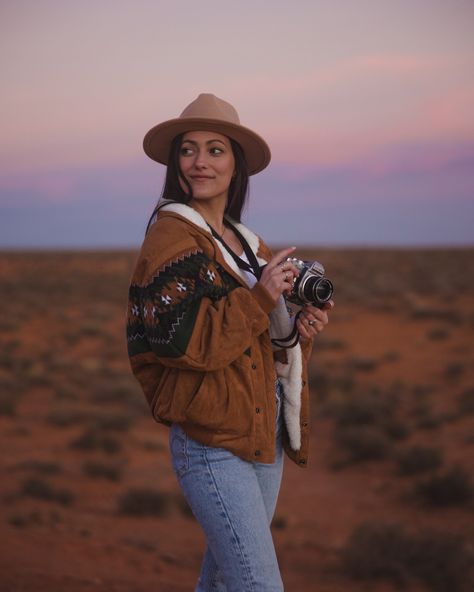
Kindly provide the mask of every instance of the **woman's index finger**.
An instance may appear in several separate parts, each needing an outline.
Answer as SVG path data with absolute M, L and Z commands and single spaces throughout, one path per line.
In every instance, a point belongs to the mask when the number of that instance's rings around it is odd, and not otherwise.
M 275 267 L 288 257 L 296 248 L 295 246 L 281 250 L 274 255 L 270 261 L 269 260 L 268 266 L 273 267 Z

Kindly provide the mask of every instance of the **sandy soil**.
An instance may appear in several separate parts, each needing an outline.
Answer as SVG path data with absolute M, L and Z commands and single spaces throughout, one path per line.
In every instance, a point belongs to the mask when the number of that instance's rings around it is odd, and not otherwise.
M 473 250 L 362 250 L 301 250 L 299 255 L 322 260 L 336 287 L 336 306 L 327 330 L 315 344 L 311 366 L 312 408 L 313 419 L 310 464 L 303 470 L 286 459 L 283 485 L 272 529 L 286 591 L 351 592 L 406 590 L 460 591 L 473 589 L 469 571 L 474 549 L 474 367 L 471 360 L 474 311 L 472 288 Z M 92 253 L 0 253 L 0 449 L 0 590 L 7 592 L 109 592 L 190 591 L 195 583 L 204 546 L 203 534 L 186 508 L 168 461 L 167 430 L 153 422 L 129 369 L 124 337 L 124 316 L 128 281 L 136 254 L 127 252 Z M 138 516 L 120 510 L 124 495 L 139 489 L 162 495 L 153 506 L 156 513 Z M 365 523 L 373 537 L 350 539 L 358 526 Z M 416 560 L 407 559 L 406 549 L 418 540 Z

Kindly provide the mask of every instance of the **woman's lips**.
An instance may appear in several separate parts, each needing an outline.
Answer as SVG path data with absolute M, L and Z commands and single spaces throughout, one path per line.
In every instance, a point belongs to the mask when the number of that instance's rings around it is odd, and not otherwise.
M 191 179 L 194 181 L 198 181 L 200 182 L 210 180 L 213 178 L 209 176 L 191 176 Z

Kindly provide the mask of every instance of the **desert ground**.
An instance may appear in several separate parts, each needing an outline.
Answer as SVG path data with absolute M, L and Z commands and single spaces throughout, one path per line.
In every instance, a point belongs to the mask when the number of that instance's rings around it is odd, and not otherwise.
M 293 592 L 372 592 L 409 591 L 462 592 L 474 589 L 474 366 L 472 360 L 474 317 L 474 249 L 314 249 L 298 249 L 298 257 L 321 260 L 335 285 L 335 305 L 328 328 L 315 341 L 311 363 L 312 431 L 309 465 L 303 469 L 286 460 L 283 484 L 272 529 L 286 591 Z M 205 541 L 179 490 L 168 458 L 167 429 L 153 420 L 137 383 L 129 370 L 125 339 L 126 294 L 137 251 L 79 252 L 5 252 L 0 252 L 0 591 L 9 592 L 184 592 L 194 590 Z

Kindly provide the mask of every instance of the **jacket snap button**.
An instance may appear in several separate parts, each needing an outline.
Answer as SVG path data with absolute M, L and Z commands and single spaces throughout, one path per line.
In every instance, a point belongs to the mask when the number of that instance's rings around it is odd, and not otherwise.
M 256 407 L 256 412 L 257 414 L 260 413 L 261 409 L 260 407 Z
M 307 427 L 308 425 L 308 423 L 307 422 L 303 422 L 302 425 L 302 427 Z
M 258 456 L 256 457 L 260 456 L 261 453 L 260 450 L 256 450 L 254 454 L 256 455 L 254 456 Z
M 252 363 L 252 369 L 254 369 L 254 371 L 257 367 L 255 363 Z

